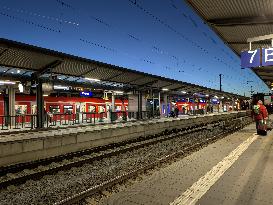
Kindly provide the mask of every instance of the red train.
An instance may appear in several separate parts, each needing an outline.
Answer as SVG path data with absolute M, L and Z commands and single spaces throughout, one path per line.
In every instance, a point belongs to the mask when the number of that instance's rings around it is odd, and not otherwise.
M 101 98 L 95 98 L 73 97 L 57 97 L 46 96 L 44 99 L 44 103 L 45 109 L 47 113 L 56 114 L 73 114 L 85 112 L 94 112 L 98 113 L 103 112 L 107 112 L 110 108 L 111 100 L 105 100 Z M 15 111 L 16 115 L 36 114 L 37 109 L 36 102 L 36 96 L 19 95 L 15 95 Z M 126 111 L 128 104 L 128 100 L 121 101 L 120 99 L 115 99 L 115 111 Z M 4 115 L 4 101 L 3 96 L 0 96 L 0 115 Z

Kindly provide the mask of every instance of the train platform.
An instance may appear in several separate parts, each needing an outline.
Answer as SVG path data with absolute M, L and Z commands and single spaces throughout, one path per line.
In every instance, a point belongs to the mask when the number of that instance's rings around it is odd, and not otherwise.
M 87 120 L 77 123 L 72 122 L 74 121 L 61 120 L 54 122 L 49 123 L 45 122 L 44 125 L 44 129 L 42 130 L 63 129 L 77 127 L 82 126 L 86 127 L 87 126 L 98 126 L 116 124 L 121 123 L 123 124 L 127 122 L 128 123 L 139 121 L 137 119 L 133 118 L 127 118 L 125 122 L 121 117 L 119 118 L 113 122 L 108 118 L 103 118 L 105 119 L 101 120 L 99 118 L 88 120 L 91 122 L 87 122 Z M 5 135 L 13 134 L 21 132 L 22 133 L 27 132 L 31 132 L 35 130 L 34 126 L 29 123 L 24 123 L 24 125 L 20 124 L 19 124 L 15 126 L 4 126 L 0 125 L 0 137 L 1 139 L 1 135 Z M 178 115 L 178 118 L 183 119 L 191 118 L 196 116 L 200 116 L 200 114 L 195 115 L 191 114 L 192 115 L 185 114 L 182 114 Z M 204 114 L 204 116 L 211 116 L 219 114 L 217 113 L 206 113 L 208 114 Z M 155 120 L 159 119 L 157 116 L 156 118 L 148 119 L 143 119 L 146 120 Z M 166 116 L 162 116 L 161 119 L 168 119 L 168 117 Z
M 102 200 L 100 204 L 115 205 L 120 205 L 124 204 L 129 205 L 164 205 L 168 204 L 173 205 L 191 205 L 195 204 L 206 205 L 232 204 L 249 205 L 253 204 L 266 205 L 272 204 L 273 198 L 272 192 L 273 190 L 272 164 L 273 156 L 273 131 L 269 132 L 267 136 L 259 136 L 255 134 L 255 125 L 252 123 L 240 131 L 236 132 L 185 157 L 163 167 L 153 171 L 153 175 L 143 176 L 142 180 L 136 181 L 131 185 L 116 193 Z
M 223 113 L 219 113 L 207 115 L 193 116 L 174 118 L 166 118 L 154 119 L 143 121 L 139 121 L 123 123 L 97 125 L 93 126 L 84 126 L 66 127 L 65 129 L 41 130 L 22 132 L 11 134 L 4 134 L 0 135 L 0 166 L 4 166 L 16 163 L 24 162 L 46 158 L 90 148 L 133 139 L 143 136 L 158 134 L 166 130 L 171 130 L 177 128 L 179 129 L 192 126 L 197 126 L 206 123 L 211 123 L 230 119 L 241 118 L 247 116 L 247 111 L 239 111 L 241 112 Z

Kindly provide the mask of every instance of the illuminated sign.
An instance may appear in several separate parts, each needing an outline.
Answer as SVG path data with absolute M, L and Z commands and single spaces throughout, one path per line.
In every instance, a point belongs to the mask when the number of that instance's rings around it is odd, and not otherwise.
M 214 98 L 210 100 L 212 101 L 211 102 L 214 104 L 218 104 L 219 103 L 218 99 Z
M 256 67 L 260 66 L 261 62 L 260 58 L 261 54 L 260 53 L 260 49 L 256 49 L 258 50 L 250 51 L 245 51 L 241 52 L 241 67 L 248 67 L 246 68 Z
M 262 66 L 268 66 L 273 65 L 273 48 L 269 48 L 267 49 L 262 49 L 262 57 L 263 55 L 262 60 Z
M 90 97 L 94 95 L 93 94 L 91 91 L 82 91 L 81 93 L 80 91 L 80 96 L 86 97 Z
M 273 64 L 273 48 L 261 48 L 263 49 L 258 49 L 251 51 L 247 51 L 241 52 L 241 67 L 247 67 L 249 68 L 263 66 L 272 66 Z

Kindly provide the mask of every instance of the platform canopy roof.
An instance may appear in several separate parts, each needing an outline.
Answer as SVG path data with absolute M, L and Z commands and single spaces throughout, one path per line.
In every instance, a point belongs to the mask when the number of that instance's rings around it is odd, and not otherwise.
M 131 89 L 139 90 L 144 89 L 151 89 L 166 90 L 178 94 L 185 92 L 193 94 L 196 93 L 201 93 L 211 95 L 223 96 L 227 98 L 236 97 L 243 97 L 235 94 L 224 92 L 176 80 L 170 79 L 141 72 L 100 62 L 79 57 L 55 51 L 21 43 L 5 39 L 0 39 L 0 65 L 3 69 L 0 69 L 0 77 L 16 78 L 20 80 L 25 79 L 30 79 L 33 74 L 37 74 L 48 79 L 52 76 L 57 76 L 55 82 L 59 82 L 92 86 L 107 88 L 114 88 L 126 90 Z M 101 81 L 91 80 L 93 79 L 97 79 Z
M 247 43 L 247 39 L 266 35 L 273 34 L 273 0 L 186 0 L 192 7 L 203 19 L 219 36 L 239 57 L 242 50 L 249 50 L 249 44 Z M 265 68 L 261 67 L 257 67 L 252 70 L 269 86 L 273 81 L 273 67 L 269 67 Z M 252 50 L 261 47 L 271 47 L 271 40 L 258 42 L 252 43 Z

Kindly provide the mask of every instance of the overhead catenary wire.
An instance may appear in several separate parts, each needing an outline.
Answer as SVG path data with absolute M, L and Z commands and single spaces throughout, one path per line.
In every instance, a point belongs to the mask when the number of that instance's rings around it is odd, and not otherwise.
M 107 23 L 103 20 L 102 19 L 97 17 L 92 16 L 89 18 L 91 18 L 99 23 L 104 25 L 108 27 L 113 27 L 108 23 Z M 165 53 L 162 51 L 159 52 L 162 54 L 166 54 L 172 59 L 177 61 L 178 59 L 178 58 L 172 55 L 169 55 L 166 51 Z M 130 34 L 125 34 L 128 36 L 132 39 L 139 41 L 140 41 L 140 39 Z M 145 62 L 152 62 L 149 60 L 145 60 Z M 181 69 L 177 69 L 179 73 L 180 71 L 181 73 Z M 199 68 L 198 69 L 199 71 L 203 69 L 201 68 Z M 201 47 L 197 44 L 196 43 L 197 47 Z M 73 6 L 73 8 L 75 11 L 76 9 Z M 179 65 L 179 63 L 175 63 L 177 64 L 178 67 Z M 201 48 L 201 49 L 205 51 L 205 49 Z M 154 49 L 158 51 L 160 49 Z M 192 68 L 195 70 L 197 69 L 197 68 Z M 133 1 L 134 4 L 137 2 Z M 72 7 L 70 4 L 71 9 Z M 104 46 L 99 46 L 102 47 Z M 140 60 L 142 60 L 141 58 Z M 194 65 L 192 66 L 194 67 Z
M 54 17 L 41 14 L 37 13 L 38 12 L 33 12 L 21 9 L 16 9 L 5 6 L 3 6 L 2 9 L 9 11 L 15 12 L 18 13 L 26 14 L 30 16 L 38 17 L 49 20 L 54 21 L 56 21 L 60 23 L 64 23 L 73 25 L 78 26 L 79 26 L 79 23 L 67 20 L 65 20 L 61 18 Z
M 145 62 L 149 64 L 159 65 L 161 67 L 168 67 L 168 69 L 176 72 L 183 73 L 187 70 L 192 70 L 190 71 L 198 72 L 202 70 L 202 68 L 201 67 L 194 64 L 190 64 L 191 63 L 187 61 L 187 62 L 182 59 L 180 59 L 180 56 L 175 55 L 171 52 L 163 49 L 158 45 L 152 46 L 152 44 L 148 43 L 151 48 L 151 50 L 165 56 L 170 58 L 174 63 L 173 67 L 170 65 L 166 65 L 166 66 L 155 63 L 151 58 L 150 60 L 148 56 L 147 59 L 138 58 L 139 61 Z M 81 39 L 89 42 L 88 43 L 88 44 L 94 46 L 99 47 L 108 51 L 124 54 L 125 53 L 121 51 L 104 45 L 104 43 L 98 43 L 93 41 L 89 41 L 83 38 Z M 116 28 L 116 26 L 110 24 L 104 19 L 100 17 L 98 17 L 92 14 L 91 16 L 89 13 L 89 17 L 98 23 L 103 25 L 107 28 L 112 30 Z M 133 33 L 125 32 L 122 31 L 121 33 L 126 36 L 130 39 L 136 42 L 143 43 L 146 45 L 147 41 L 145 41 L 145 39 L 140 37 Z M 63 6 L 62 7 L 76 11 L 77 9 L 73 6 L 69 4 L 68 5 L 65 1 L 57 0 L 55 1 L 59 4 Z M 193 40 L 186 36 L 185 40 L 186 39 L 188 39 L 190 43 L 194 44 L 196 48 L 197 48 L 201 50 L 205 53 L 206 49 L 201 47 L 198 43 L 194 42 Z M 191 66 L 192 68 L 186 68 L 186 63 L 189 63 L 189 67 Z M 139 2 L 132 0 L 133 4 L 138 4 Z M 221 58 L 215 58 L 215 60 L 221 62 Z M 47 26 L 41 27 L 44 25 L 40 24 L 41 28 L 47 29 L 45 27 Z M 33 22 L 32 22 L 34 26 L 40 27 Z M 79 14 L 83 13 L 80 10 Z M 65 23 L 62 21 L 60 21 L 60 23 Z M 119 31 L 119 28 L 115 29 Z M 130 55 L 128 52 L 126 55 Z M 59 29 L 59 33 L 60 31 L 62 29 Z M 90 44 L 90 43 L 94 43 L 95 44 Z M 209 72 L 207 71 L 202 71 L 205 72 Z M 62 18 L 57 18 L 60 19 Z
M 45 26 L 41 24 L 30 21 L 19 17 L 17 17 L 13 15 L 8 14 L 3 12 L 0 12 L 0 15 L 11 18 L 12 19 L 16 21 L 23 22 L 23 23 L 31 25 L 37 27 L 53 32 L 59 33 L 62 31 L 52 28 L 51 28 L 47 26 Z

